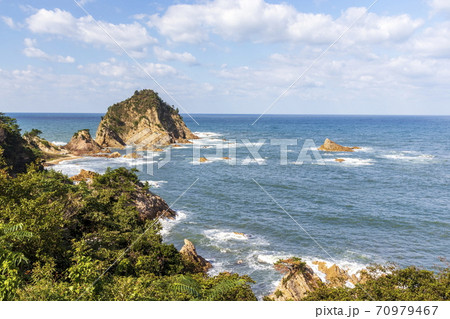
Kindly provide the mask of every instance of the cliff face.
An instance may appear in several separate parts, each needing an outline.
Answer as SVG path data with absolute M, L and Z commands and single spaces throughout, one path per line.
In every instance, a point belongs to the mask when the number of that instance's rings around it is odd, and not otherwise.
M 157 93 L 151 90 L 138 91 L 130 98 L 114 105 L 109 108 L 106 114 L 102 119 L 97 130 L 96 141 L 101 147 L 107 147 L 122 148 L 128 145 L 136 145 L 143 149 L 150 149 L 157 145 L 165 145 L 177 142 L 184 143 L 189 139 L 193 139 L 197 138 L 187 127 L 181 117 L 176 110 L 160 99 Z

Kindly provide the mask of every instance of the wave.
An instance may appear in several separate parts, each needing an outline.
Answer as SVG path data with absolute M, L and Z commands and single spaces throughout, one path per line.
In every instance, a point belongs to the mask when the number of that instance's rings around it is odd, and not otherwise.
M 194 132 L 194 134 L 198 136 L 200 138 L 211 138 L 218 137 L 222 136 L 222 134 L 214 132 Z
M 334 157 L 330 159 L 324 159 L 327 165 L 332 163 L 337 165 L 348 166 L 368 166 L 373 165 L 375 161 L 372 159 L 350 158 L 352 157 L 340 157 L 339 158 L 345 160 L 342 162 L 337 162 Z
M 249 235 L 244 234 L 230 231 L 225 231 L 217 229 L 213 229 L 209 230 L 204 230 L 204 235 L 210 240 L 216 242 L 223 242 L 231 240 L 237 240 L 241 241 L 249 239 Z
M 176 212 L 177 214 L 176 218 L 172 219 L 162 218 L 159 220 L 162 227 L 162 229 L 159 233 L 164 237 L 166 237 L 170 232 L 174 226 L 183 220 L 185 220 L 188 216 L 186 211 L 181 211 L 181 210 Z
M 52 141 L 51 143 L 58 146 L 62 146 L 68 144 L 66 142 L 58 141 Z
M 436 156 L 429 154 L 423 154 L 418 152 L 410 151 L 401 151 L 399 152 L 391 152 L 391 154 L 389 154 L 381 155 L 381 157 L 388 159 L 394 160 L 409 161 L 417 161 L 421 162 L 433 160 Z
M 144 183 L 147 182 L 151 187 L 152 188 L 159 188 L 163 185 L 161 184 L 165 184 L 168 182 L 163 180 L 159 181 L 147 180 L 145 180 L 140 181 Z

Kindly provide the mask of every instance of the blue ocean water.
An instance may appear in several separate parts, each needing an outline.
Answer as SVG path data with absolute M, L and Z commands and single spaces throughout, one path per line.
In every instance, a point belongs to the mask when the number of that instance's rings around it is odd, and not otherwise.
M 318 259 L 336 263 L 354 271 L 374 262 L 394 262 L 402 266 L 415 265 L 430 269 L 439 264 L 438 256 L 450 258 L 449 232 L 450 220 L 450 117 L 392 116 L 345 116 L 273 115 L 265 116 L 253 126 L 256 115 L 195 115 L 199 127 L 185 114 L 184 119 L 188 126 L 202 138 L 193 144 L 167 148 L 165 152 L 154 154 L 140 153 L 146 157 L 137 160 L 88 158 L 63 163 L 53 168 L 71 175 L 77 174 L 82 168 L 102 172 L 108 167 L 138 167 L 141 180 L 151 182 L 154 192 L 160 195 L 180 213 L 177 221 L 163 221 L 165 240 L 180 248 L 185 237 L 195 243 L 200 254 L 214 263 L 213 274 L 222 271 L 231 271 L 250 275 L 256 282 L 254 288 L 259 297 L 272 291 L 281 275 L 274 271 L 272 264 L 280 257 L 299 256 L 308 261 Z M 80 129 L 89 128 L 94 135 L 102 114 L 18 114 L 9 114 L 16 118 L 24 132 L 37 127 L 50 142 L 68 142 L 73 133 Z M 318 161 L 312 150 L 306 153 L 312 160 L 300 164 L 297 160 L 305 142 L 319 146 L 327 137 L 343 145 L 363 148 L 352 153 L 319 153 L 322 160 Z M 280 139 L 289 140 L 292 145 L 287 146 L 287 165 L 280 165 Z M 245 144 L 250 143 L 260 143 L 255 147 L 261 157 L 255 161 Z M 210 161 L 200 164 L 194 149 Z M 236 154 L 229 153 L 229 143 L 236 141 Z M 336 157 L 344 159 L 342 163 L 335 162 Z M 232 160 L 223 160 L 226 155 Z

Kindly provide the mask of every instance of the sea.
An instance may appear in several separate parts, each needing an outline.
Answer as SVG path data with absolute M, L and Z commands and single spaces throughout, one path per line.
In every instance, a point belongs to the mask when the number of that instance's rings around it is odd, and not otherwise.
M 151 191 L 163 197 L 178 213 L 176 220 L 162 220 L 164 241 L 181 248 L 186 237 L 196 245 L 198 253 L 212 262 L 211 276 L 225 271 L 249 275 L 256 283 L 252 286 L 259 298 L 272 292 L 282 277 L 273 267 L 273 263 L 282 258 L 297 256 L 310 263 L 314 260 L 323 260 L 330 264 L 335 263 L 353 273 L 373 263 L 394 263 L 402 267 L 412 265 L 433 270 L 445 265 L 439 260 L 450 256 L 450 116 L 265 115 L 255 123 L 257 115 L 194 114 L 192 119 L 185 114 L 184 119 L 188 127 L 200 137 L 194 143 L 165 148 L 164 152 L 138 152 L 144 158 L 136 159 L 85 158 L 63 162 L 51 168 L 72 176 L 84 169 L 102 173 L 109 167 L 138 168 L 138 178 L 151 184 Z M 79 129 L 89 129 L 94 137 L 102 114 L 8 113 L 17 120 L 23 132 L 36 128 L 42 131 L 42 137 L 58 145 L 64 145 Z M 316 151 L 327 137 L 341 145 L 361 147 L 353 152 L 329 153 Z M 135 150 L 128 148 L 119 152 L 124 154 Z M 200 157 L 205 157 L 208 161 L 200 163 Z

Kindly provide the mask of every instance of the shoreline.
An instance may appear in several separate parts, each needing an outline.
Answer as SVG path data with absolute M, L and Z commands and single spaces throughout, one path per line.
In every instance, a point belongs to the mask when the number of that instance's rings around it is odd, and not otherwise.
M 69 155 L 69 156 L 57 158 L 49 161 L 45 161 L 43 164 L 44 167 L 51 167 L 61 163 L 61 162 L 65 161 L 69 161 L 78 159 L 83 158 L 83 156 Z

